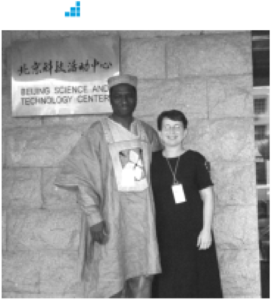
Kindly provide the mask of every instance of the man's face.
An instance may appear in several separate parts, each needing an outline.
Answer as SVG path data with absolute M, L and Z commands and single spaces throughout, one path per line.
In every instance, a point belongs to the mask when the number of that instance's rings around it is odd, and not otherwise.
M 113 110 L 113 114 L 119 117 L 128 117 L 132 116 L 137 104 L 137 96 L 134 88 L 131 86 L 127 84 L 120 84 L 116 86 L 115 86 L 111 89 L 110 98 L 111 105 Z

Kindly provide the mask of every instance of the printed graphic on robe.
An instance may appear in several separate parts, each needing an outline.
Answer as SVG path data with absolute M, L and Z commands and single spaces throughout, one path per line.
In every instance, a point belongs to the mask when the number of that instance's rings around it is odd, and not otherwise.
M 124 186 L 131 187 L 133 186 L 138 182 L 146 178 L 146 174 L 144 169 L 143 158 L 143 153 L 142 149 L 138 148 L 134 149 L 132 149 L 120 151 L 119 154 L 119 158 L 121 163 L 122 169 L 122 185 Z
M 81 0 L 74 0 L 74 6 L 70 5 L 68 5 L 69 9 L 69 11 L 64 11 L 64 18 L 81 18 Z

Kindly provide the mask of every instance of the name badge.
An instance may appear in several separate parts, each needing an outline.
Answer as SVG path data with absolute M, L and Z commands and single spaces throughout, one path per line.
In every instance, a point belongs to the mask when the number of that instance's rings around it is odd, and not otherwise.
M 186 202 L 186 200 L 182 184 L 178 183 L 179 184 L 173 184 L 172 186 L 172 190 L 176 205 L 177 204 L 181 203 Z

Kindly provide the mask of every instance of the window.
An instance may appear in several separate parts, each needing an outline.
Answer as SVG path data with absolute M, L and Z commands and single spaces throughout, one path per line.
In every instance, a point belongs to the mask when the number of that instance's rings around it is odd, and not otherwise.
M 258 98 L 254 99 L 254 113 L 258 115 L 259 114 L 265 114 L 266 112 L 266 100 L 268 99 L 264 98 Z
M 266 138 L 266 130 L 267 126 L 265 125 L 255 125 L 255 140 L 258 141 L 262 140 Z
M 257 183 L 258 185 L 267 184 L 267 177 L 266 166 L 265 162 L 256 162 L 256 171 Z
M 252 31 L 252 48 L 253 70 L 253 87 L 255 134 L 255 150 L 256 172 L 256 177 L 258 201 L 259 244 L 260 250 L 261 283 L 262 298 L 270 298 L 269 287 L 269 265 L 270 247 L 269 210 L 270 204 L 269 167 L 269 97 L 270 73 L 269 69 L 270 51 L 270 31 Z

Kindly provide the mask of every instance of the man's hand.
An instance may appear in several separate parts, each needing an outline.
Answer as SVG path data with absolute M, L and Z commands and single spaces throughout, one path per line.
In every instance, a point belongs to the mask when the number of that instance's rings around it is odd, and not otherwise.
M 99 223 L 94 225 L 95 226 L 90 227 L 91 234 L 94 242 L 98 242 L 100 244 L 105 244 L 107 242 L 108 238 L 108 231 L 106 225 L 104 221 L 103 221 Z
M 212 241 L 212 235 L 210 230 L 207 230 L 203 229 L 200 233 L 198 237 L 197 244 L 197 248 L 198 246 L 199 250 L 204 250 L 208 249 L 211 245 Z

